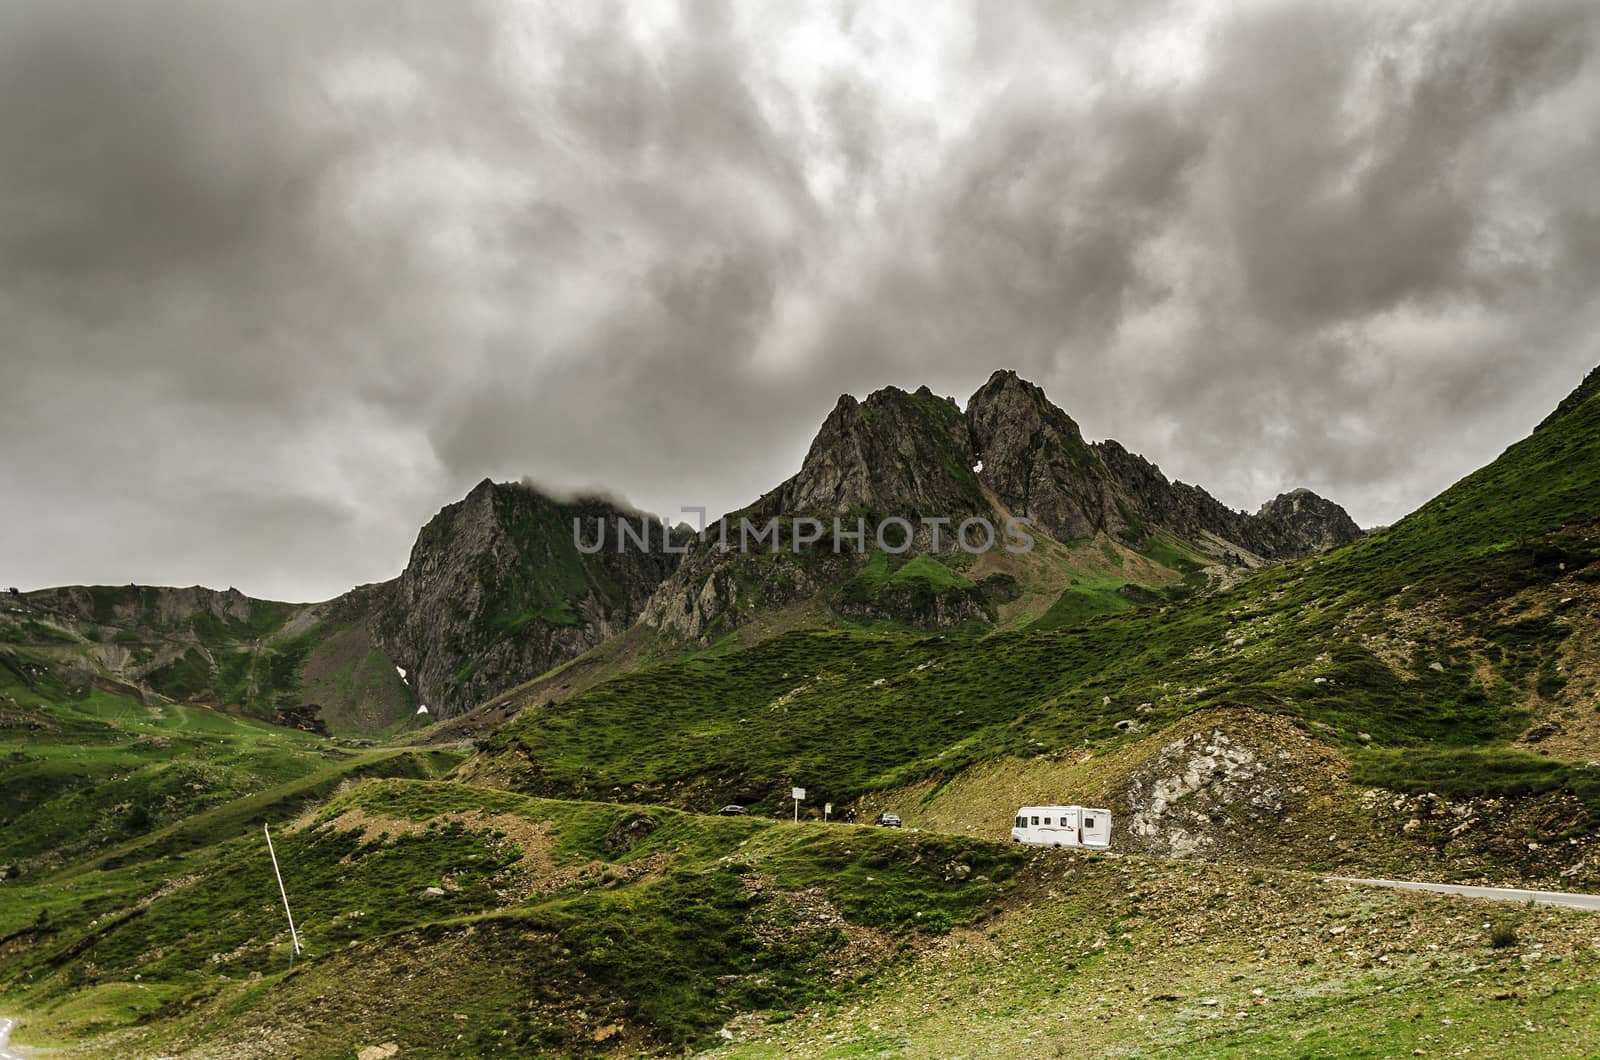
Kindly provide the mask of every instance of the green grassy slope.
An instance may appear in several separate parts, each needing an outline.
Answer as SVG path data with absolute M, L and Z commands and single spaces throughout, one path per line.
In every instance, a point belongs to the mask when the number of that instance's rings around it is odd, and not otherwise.
M 1098 1057 L 1366 1057 L 1483 1055 L 1532 1058 L 1588 1055 L 1600 1026 L 1600 954 L 1592 942 L 1598 916 L 1326 885 L 1298 874 L 1091 857 L 1044 856 L 1022 869 L 1016 914 L 994 919 L 959 945 L 930 949 L 886 971 L 856 995 L 815 1007 L 802 1019 L 745 1023 L 713 1057 L 943 1058 L 953 1056 Z
M 1359 1051 L 1374 1019 L 1405 1044 L 1490 1045 L 1510 1036 L 1531 1055 L 1574 1049 L 1596 1031 L 1594 915 L 1485 906 L 1433 897 L 1337 887 L 1294 873 L 1045 852 L 933 833 L 697 816 L 659 807 L 545 800 L 454 784 L 384 779 L 357 785 L 276 839 L 305 952 L 293 962 L 278 893 L 259 837 L 247 835 L 177 857 L 77 875 L 50 885 L 0 884 L 0 1008 L 21 1019 L 20 1044 L 65 1046 L 74 1053 L 347 1056 L 360 1046 L 394 1043 L 399 1055 L 637 1055 L 721 1045 L 727 1055 L 1217 1055 L 1256 1051 Z
M 705 808 L 736 797 L 775 806 L 792 781 L 837 801 L 925 776 L 947 776 L 982 759 L 1118 743 L 1117 720 L 1135 717 L 1155 726 L 1208 706 L 1243 705 L 1312 722 L 1349 748 L 1432 746 L 1441 752 L 1415 761 L 1447 780 L 1453 750 L 1502 745 L 1525 728 L 1529 702 L 1559 686 L 1555 655 L 1572 628 L 1564 615 L 1525 595 L 1600 576 L 1595 520 L 1600 516 L 1600 396 L 1592 396 L 1395 526 L 1330 554 L 1264 572 L 1232 591 L 1176 603 L 1130 608 L 1073 626 L 998 634 L 981 640 L 862 632 L 797 632 L 735 654 L 660 666 L 605 683 L 564 702 L 529 710 L 484 743 L 485 767 L 527 791 L 670 801 Z
M 0 667 L 0 875 L 32 877 L 129 849 L 168 852 L 181 846 L 203 845 L 244 822 L 292 815 L 297 807 L 324 796 L 345 779 L 373 773 L 426 776 L 449 769 L 454 755 L 345 748 L 323 737 L 201 707 L 141 700 L 96 689 L 68 690 L 52 682 L 48 670 L 19 677 L 16 667 Z
M 486 1047 L 582 1054 L 595 1048 L 594 1031 L 613 1025 L 655 1048 L 700 1041 L 741 1010 L 784 1011 L 824 996 L 893 956 L 899 946 L 990 916 L 1023 855 L 1010 847 L 943 836 L 695 817 L 667 810 L 538 800 L 452 784 L 375 780 L 336 798 L 306 828 L 280 832 L 277 843 L 306 953 L 292 967 L 277 889 L 259 837 L 249 834 L 163 864 L 165 880 L 150 862 L 74 875 L 68 886 L 7 883 L 0 921 L 0 1000 L 8 1012 L 26 1007 L 37 1041 L 82 1039 L 131 1027 L 119 1049 L 177 1048 L 196 1038 L 223 1037 L 257 1017 L 277 1025 L 273 1005 L 311 993 L 322 1001 L 285 1022 L 308 1036 L 288 1050 L 297 1055 L 349 1055 L 353 1034 L 401 1037 L 409 1048 L 480 1056 Z M 464 935 L 472 936 L 468 992 L 438 969 Z M 404 947 L 412 971 L 390 983 L 363 973 L 395 946 Z M 407 991 L 398 1009 L 378 1004 L 393 988 Z M 467 1028 L 452 1016 L 472 1012 Z
M 340 735 L 372 735 L 399 730 L 414 722 L 415 697 L 366 630 L 366 598 L 359 592 L 326 604 L 298 605 L 251 599 L 240 594 L 130 586 L 89 586 L 0 597 L 0 668 L 5 680 L 57 699 L 80 696 L 96 686 L 173 702 L 199 704 Z

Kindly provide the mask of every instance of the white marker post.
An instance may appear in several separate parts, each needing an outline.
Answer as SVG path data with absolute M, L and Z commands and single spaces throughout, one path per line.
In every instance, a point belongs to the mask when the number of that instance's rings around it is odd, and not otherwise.
M 289 903 L 271 840 L 269 827 L 265 822 L 263 827 L 276 878 L 279 886 L 285 909 L 286 915 L 291 931 L 294 956 L 302 952 L 290 909 Z
M 795 787 L 792 790 L 792 797 L 795 803 L 794 810 L 794 822 L 798 824 L 798 809 L 800 802 L 804 800 L 806 796 L 805 788 Z
M 824 819 L 826 823 L 831 817 L 832 806 L 831 802 L 826 802 L 824 809 Z

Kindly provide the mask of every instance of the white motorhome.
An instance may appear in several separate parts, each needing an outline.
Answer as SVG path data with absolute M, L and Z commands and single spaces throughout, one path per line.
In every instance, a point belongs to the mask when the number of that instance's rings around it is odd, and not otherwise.
M 1110 846 L 1111 816 L 1109 809 L 1074 806 L 1023 806 L 1017 811 L 1011 835 L 1013 842 L 1044 846 L 1106 849 Z

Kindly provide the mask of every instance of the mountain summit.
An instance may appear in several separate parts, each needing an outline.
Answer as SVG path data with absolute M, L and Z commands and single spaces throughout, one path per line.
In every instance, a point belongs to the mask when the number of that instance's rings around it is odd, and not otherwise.
M 1009 370 L 998 371 L 969 398 L 964 411 L 952 398 L 935 396 L 926 386 L 909 393 L 893 386 L 877 390 L 861 402 L 845 394 L 820 427 L 797 474 L 740 515 L 767 516 L 889 514 L 905 517 L 995 515 L 1001 510 L 1027 518 L 1057 541 L 1085 540 L 1102 533 L 1136 548 L 1147 544 L 1153 531 L 1164 529 L 1195 543 L 1210 555 L 1247 554 L 1267 561 L 1297 558 L 1359 539 L 1361 530 L 1341 507 L 1303 488 L 1278 496 L 1252 515 L 1234 511 L 1198 487 L 1167 480 L 1158 467 L 1114 441 L 1086 443 L 1078 424 L 1037 386 Z
M 972 466 L 975 460 L 967 422 L 953 399 L 937 397 L 925 386 L 912 393 L 891 386 L 874 392 L 862 402 L 843 394 L 816 434 L 798 473 L 756 503 L 755 512 L 771 516 L 871 514 L 904 516 L 951 516 L 988 510 Z
M 1030 516 L 1054 537 L 1066 541 L 1103 533 L 1135 546 L 1146 543 L 1153 528 L 1165 529 L 1201 546 L 1204 551 L 1246 553 L 1270 560 L 1298 558 L 1359 539 L 1361 530 L 1341 507 L 1302 488 L 1274 499 L 1253 516 L 1233 511 L 1199 487 L 1167 480 L 1158 467 L 1112 440 L 1087 444 L 1074 420 L 1048 400 L 1041 388 L 1008 371 L 997 371 L 969 400 L 966 416 L 975 454 L 982 462 L 981 480 L 1016 514 Z
M 657 520 L 592 497 L 558 502 L 527 483 L 495 483 L 486 479 L 461 500 L 444 508 L 421 529 L 404 572 L 377 593 L 371 622 L 378 640 L 392 659 L 409 673 L 408 681 L 419 697 L 449 716 L 576 656 L 633 623 L 653 589 L 670 573 L 678 557 L 660 548 L 619 550 L 610 546 L 586 555 L 578 550 L 573 527 L 609 526 L 614 534 L 619 520 L 660 526 Z
M 854 622 L 904 622 L 921 628 L 1025 623 L 1056 610 L 1050 621 L 1075 621 L 1093 612 L 1154 600 L 1160 591 L 1208 567 L 1249 568 L 1302 557 L 1357 540 L 1363 533 L 1341 507 L 1302 488 L 1272 499 L 1252 515 L 1230 509 L 1199 487 L 1168 480 L 1156 466 L 1113 441 L 1088 443 L 1074 419 L 1048 399 L 1042 388 L 1010 371 L 997 371 L 962 407 L 952 398 L 886 386 L 861 401 L 845 394 L 823 422 L 796 475 L 745 509 L 727 516 L 713 532 L 718 542 L 738 536 L 734 523 L 811 518 L 831 527 L 833 519 L 948 520 L 942 534 L 924 526 L 916 531 L 911 552 L 936 561 L 915 563 L 881 555 L 863 561 L 858 545 L 841 556 L 827 537 L 818 547 L 769 549 L 767 555 L 729 554 L 703 544 L 664 582 L 643 613 L 646 624 L 701 643 L 777 611 L 825 599 L 834 616 Z M 1056 559 L 1038 564 L 1003 555 L 958 556 L 953 531 L 966 517 L 984 517 L 996 529 L 1021 516 Z

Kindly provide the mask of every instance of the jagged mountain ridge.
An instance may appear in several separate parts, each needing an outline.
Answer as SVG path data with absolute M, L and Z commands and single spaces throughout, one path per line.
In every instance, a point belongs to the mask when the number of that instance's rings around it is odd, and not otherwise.
M 1361 530 L 1341 507 L 1303 488 L 1281 495 L 1251 514 L 1232 510 L 1195 485 L 1169 481 L 1155 465 L 1113 441 L 1089 443 L 1069 415 L 1049 401 L 1041 388 L 1005 370 L 995 372 L 962 409 L 952 398 L 935 396 L 925 385 L 912 393 L 888 386 L 859 401 L 845 394 L 825 420 L 796 474 L 750 506 L 724 518 L 712 537 L 738 542 L 737 523 L 808 516 L 847 528 L 858 518 L 949 519 L 937 543 L 931 530 L 919 529 L 913 550 L 920 554 L 954 553 L 954 530 L 966 516 L 986 516 L 998 533 L 1008 515 L 1022 517 L 1055 542 L 1070 544 L 1105 536 L 1131 550 L 1147 549 L 1164 530 L 1207 560 L 1252 566 L 1310 555 L 1361 538 Z M 831 533 L 822 547 L 760 561 L 702 546 L 661 587 L 644 614 L 651 625 L 700 641 L 747 621 L 753 611 L 786 606 L 815 595 L 854 572 L 847 541 L 843 558 L 834 553 Z M 912 594 L 913 610 L 887 606 L 879 616 L 939 627 L 995 618 L 978 586 L 958 574 L 953 585 Z M 846 588 L 847 607 L 834 600 L 833 612 L 853 618 L 876 613 Z
M 1362 531 L 1341 507 L 1302 488 L 1269 501 L 1254 515 L 1233 511 L 1199 487 L 1168 480 L 1157 466 L 1113 440 L 1086 444 L 1075 421 L 1048 400 L 1042 389 L 1009 371 L 998 371 L 971 397 L 966 411 L 976 457 L 982 461 L 981 480 L 1017 513 L 1032 516 L 1057 539 L 1083 538 L 1100 531 L 1136 546 L 1147 540 L 1152 528 L 1161 528 L 1204 546 L 1211 537 L 1267 560 L 1296 559 L 1359 539 Z
M 798 473 L 746 511 L 774 516 L 890 513 L 904 516 L 994 514 L 987 495 L 999 499 L 1013 514 L 1027 516 L 1057 540 L 1068 541 L 1104 533 L 1138 545 L 1156 527 L 1199 541 L 1207 532 L 1265 559 L 1297 558 L 1360 538 L 1361 530 L 1341 507 L 1303 488 L 1278 496 L 1253 515 L 1231 510 L 1197 486 L 1168 481 L 1158 467 L 1112 440 L 1089 444 L 1072 418 L 1048 399 L 1042 389 L 1008 370 L 997 371 L 969 400 L 964 411 L 952 398 L 938 398 L 925 386 L 911 393 L 890 386 L 874 392 L 862 403 L 845 394 L 822 425 Z
M 79 683 L 105 680 L 165 698 L 237 708 L 288 723 L 355 733 L 379 731 L 403 723 L 423 704 L 435 718 L 452 716 L 581 655 L 644 618 L 649 627 L 701 643 L 774 609 L 825 600 L 810 622 L 894 622 L 934 628 L 993 624 L 999 606 L 1020 596 L 1016 569 L 936 564 L 866 564 L 861 555 L 824 547 L 776 556 L 722 555 L 702 544 L 684 559 L 661 548 L 580 552 L 573 543 L 572 524 L 637 522 L 641 514 L 600 499 L 555 500 L 527 483 L 484 482 L 424 525 L 400 576 L 320 604 L 298 605 L 255 600 L 233 590 L 66 587 L 22 595 L 15 613 L 35 612 L 0 631 L 0 641 L 67 668 Z M 1113 442 L 1087 443 L 1072 418 L 1014 372 L 1000 371 L 962 406 L 927 389 L 881 388 L 862 401 L 845 394 L 826 418 L 796 474 L 728 520 L 815 516 L 949 518 L 941 547 L 920 530 L 915 554 L 953 553 L 954 528 L 966 516 L 1026 516 L 1043 536 L 1058 542 L 1112 538 L 1129 558 L 1163 532 L 1175 535 L 1197 558 L 1255 563 L 1305 555 L 1354 540 L 1361 532 L 1339 507 L 1304 490 L 1282 495 L 1253 515 L 1233 511 L 1197 487 L 1168 481 L 1156 466 Z

